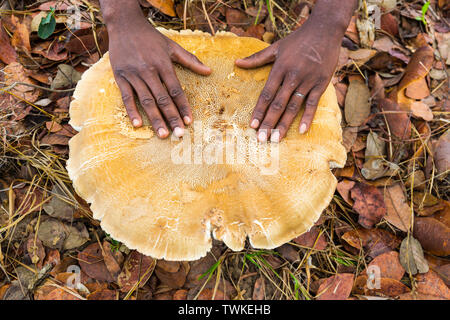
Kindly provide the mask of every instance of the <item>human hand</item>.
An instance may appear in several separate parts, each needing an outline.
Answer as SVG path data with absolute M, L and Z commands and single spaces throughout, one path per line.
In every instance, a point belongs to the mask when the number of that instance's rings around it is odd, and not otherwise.
M 288 130 L 299 112 L 303 102 L 306 98 L 305 109 L 300 122 L 299 131 L 302 135 L 310 129 L 320 98 L 326 89 L 331 79 L 337 65 L 342 37 L 341 33 L 330 30 L 324 32 L 324 23 L 311 17 L 303 26 L 285 38 L 276 42 L 269 47 L 246 58 L 237 60 L 236 65 L 242 68 L 255 68 L 274 62 L 273 68 L 257 102 L 250 121 L 250 126 L 258 131 L 258 140 L 263 142 L 270 138 L 272 142 L 278 142 L 285 137 Z
M 165 138 L 169 135 L 169 127 L 177 137 L 183 136 L 185 126 L 193 122 L 191 108 L 174 71 L 173 62 L 177 63 L 201 75 L 207 75 L 211 73 L 211 69 L 203 64 L 193 55 L 152 27 L 140 12 L 134 16 L 126 15 L 126 21 L 115 20 L 107 24 L 110 41 L 109 45 L 110 59 L 116 81 L 121 92 L 123 101 L 129 116 L 134 127 L 140 127 L 144 123 L 138 111 L 134 97 L 135 92 L 158 137 Z

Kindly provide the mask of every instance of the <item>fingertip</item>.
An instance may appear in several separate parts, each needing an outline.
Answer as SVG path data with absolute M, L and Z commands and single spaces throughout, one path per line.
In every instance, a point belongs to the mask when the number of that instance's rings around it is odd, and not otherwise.
M 199 74 L 205 76 L 211 75 L 210 74 L 212 73 L 212 69 L 209 67 L 201 63 L 200 63 L 195 71 Z
M 178 138 L 182 137 L 184 134 L 184 128 L 178 127 L 177 127 L 173 130 L 173 134 Z
M 164 139 L 165 138 L 167 137 L 169 133 L 167 129 L 163 128 L 159 128 L 157 132 L 159 137 Z
M 299 128 L 299 133 L 301 134 L 305 134 L 307 131 L 308 127 L 306 123 L 302 123 Z
M 253 119 L 250 125 L 251 128 L 256 129 L 258 128 L 259 124 L 259 120 L 257 119 Z
M 140 119 L 136 118 L 135 117 L 132 121 L 132 123 L 133 127 L 138 128 L 142 126 L 142 121 Z
M 212 69 L 209 67 L 205 65 L 203 65 L 204 73 L 206 75 L 210 75 L 212 73 Z
M 248 62 L 246 59 L 238 59 L 235 61 L 235 65 L 241 68 L 247 68 L 249 67 Z
M 184 116 L 183 119 L 184 123 L 187 125 L 191 124 L 192 120 L 189 116 Z

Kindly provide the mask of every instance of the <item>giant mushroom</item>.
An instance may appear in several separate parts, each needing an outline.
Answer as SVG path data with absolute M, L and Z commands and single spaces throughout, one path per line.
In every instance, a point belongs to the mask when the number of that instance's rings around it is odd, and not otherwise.
M 165 260 L 194 260 L 203 257 L 212 247 L 212 237 L 222 241 L 234 251 L 243 250 L 247 237 L 254 248 L 275 248 L 309 230 L 332 199 L 337 182 L 330 168 L 344 166 L 346 159 L 345 149 L 342 145 L 341 115 L 333 85 L 329 86 L 321 99 L 311 128 L 304 136 L 298 133 L 299 116 L 281 143 L 258 143 L 254 129 L 247 129 L 251 112 L 269 74 L 271 66 L 250 70 L 238 69 L 233 62 L 265 48 L 267 44 L 254 38 L 238 37 L 230 33 L 221 32 L 214 36 L 198 31 L 176 31 L 160 29 L 164 34 L 198 57 L 214 71 L 209 77 L 203 77 L 177 66 L 176 73 L 193 108 L 194 124 L 190 126 L 182 139 L 172 138 L 161 140 L 155 136 L 143 112 L 144 126 L 136 129 L 131 126 L 115 82 L 107 54 L 88 70 L 77 85 L 70 108 L 70 124 L 79 132 L 69 141 L 70 152 L 67 168 L 76 192 L 90 204 L 94 218 L 100 220 L 102 228 L 114 238 L 146 255 Z

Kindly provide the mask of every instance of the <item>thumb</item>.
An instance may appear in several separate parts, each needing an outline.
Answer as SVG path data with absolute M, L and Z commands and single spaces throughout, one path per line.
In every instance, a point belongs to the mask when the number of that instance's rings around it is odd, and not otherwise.
M 256 68 L 272 62 L 275 60 L 276 54 L 275 46 L 273 45 L 272 45 L 254 54 L 243 59 L 239 59 L 235 61 L 235 64 L 239 67 L 247 69 L 248 68 Z
M 177 44 L 174 47 L 174 53 L 172 57 L 173 61 L 185 67 L 198 74 L 203 75 L 208 75 L 213 71 L 209 67 L 203 64 L 197 57 L 186 50 Z

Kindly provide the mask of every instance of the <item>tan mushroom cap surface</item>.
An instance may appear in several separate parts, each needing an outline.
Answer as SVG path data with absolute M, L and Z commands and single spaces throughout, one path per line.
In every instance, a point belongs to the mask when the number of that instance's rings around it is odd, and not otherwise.
M 295 121 L 284 140 L 278 144 L 257 144 L 255 131 L 248 128 L 250 116 L 270 71 L 271 66 L 250 70 L 235 68 L 234 61 L 254 53 L 266 47 L 266 43 L 253 38 L 238 37 L 228 33 L 220 33 L 215 36 L 196 31 L 177 32 L 161 30 L 169 37 L 194 54 L 214 71 L 209 77 L 203 77 L 176 66 L 176 72 L 192 106 L 195 124 L 188 127 L 184 138 L 159 140 L 154 134 L 145 117 L 145 127 L 133 129 L 127 116 L 115 81 L 107 54 L 84 74 L 75 91 L 70 110 L 70 124 L 80 132 L 70 140 L 70 154 L 67 168 L 76 192 L 90 204 L 95 219 L 101 220 L 101 227 L 114 238 L 130 248 L 159 259 L 176 260 L 194 260 L 203 257 L 211 249 L 213 236 L 235 251 L 243 250 L 247 236 L 253 248 L 275 248 L 306 232 L 314 223 L 331 201 L 337 182 L 331 171 L 330 167 L 344 167 L 347 153 L 342 145 L 341 115 L 333 85 L 329 86 L 321 99 L 311 130 L 305 135 L 298 134 L 299 116 Z

